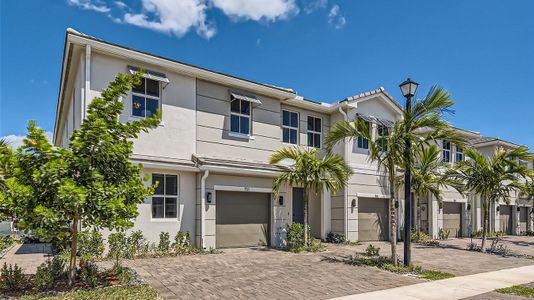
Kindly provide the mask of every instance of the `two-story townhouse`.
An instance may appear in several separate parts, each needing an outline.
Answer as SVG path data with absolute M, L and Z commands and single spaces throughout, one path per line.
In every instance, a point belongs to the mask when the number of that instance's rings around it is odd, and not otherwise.
M 285 243 L 285 227 L 290 222 L 302 222 L 303 192 L 299 187 L 286 187 L 277 199 L 272 198 L 273 178 L 288 166 L 268 165 L 268 157 L 276 150 L 289 146 L 318 147 L 324 155 L 323 140 L 331 125 L 341 119 L 365 118 L 374 132 L 385 132 L 387 127 L 401 117 L 401 106 L 382 89 L 347 98 L 334 104 L 327 104 L 304 99 L 292 90 L 264 84 L 209 70 L 118 45 L 68 29 L 66 36 L 54 135 L 54 145 L 67 147 L 71 133 L 79 127 L 86 114 L 87 105 L 105 89 L 118 73 L 135 73 L 142 67 L 145 71 L 142 85 L 134 88 L 123 99 L 125 108 L 119 121 L 126 122 L 152 115 L 159 109 L 162 113 L 162 120 L 159 126 L 135 140 L 132 161 L 143 165 L 143 174 L 152 178 L 146 184 L 159 183 L 154 195 L 141 204 L 133 230 L 142 230 L 149 240 L 156 241 L 160 232 L 190 231 L 194 236 L 194 242 L 205 247 L 234 247 L 262 245 L 281 246 Z M 339 145 L 334 151 L 344 156 L 355 172 L 348 188 L 333 195 L 327 192 L 310 196 L 310 223 L 313 236 L 324 238 L 331 231 L 343 233 L 352 240 L 387 239 L 388 215 L 383 176 L 377 175 L 376 167 L 368 161 L 368 142 L 362 139 L 356 139 L 350 143 Z

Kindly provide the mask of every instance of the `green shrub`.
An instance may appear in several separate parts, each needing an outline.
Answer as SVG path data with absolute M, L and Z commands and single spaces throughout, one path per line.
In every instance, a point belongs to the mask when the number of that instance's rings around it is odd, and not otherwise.
M 450 234 L 450 230 L 445 230 L 442 228 L 440 228 L 438 234 L 438 238 L 441 240 L 447 240 L 449 238 Z
M 81 282 L 90 287 L 95 287 L 98 283 L 99 280 L 98 275 L 98 269 L 97 265 L 93 262 L 92 261 L 88 261 L 80 264 L 80 268 L 78 270 L 78 275 L 80 279 Z
M 149 245 L 143 234 L 141 230 L 139 230 L 131 233 L 131 234 L 128 238 L 129 247 L 126 256 L 129 258 L 142 257 L 147 255 L 148 253 L 148 249 Z
M 115 262 L 118 263 L 120 259 L 125 257 L 126 255 L 127 250 L 128 246 L 128 241 L 125 234 L 122 232 L 116 232 L 118 233 L 113 233 L 108 236 L 108 247 L 109 245 L 108 253 L 108 257 L 115 259 Z
M 175 252 L 175 254 L 180 255 L 190 254 L 194 253 L 194 250 L 191 245 L 190 238 L 190 234 L 189 232 L 183 233 L 182 231 L 178 231 L 174 239 L 173 247 Z
M 170 252 L 170 248 L 171 244 L 170 239 L 170 234 L 167 232 L 161 232 L 159 236 L 159 238 L 158 251 L 163 254 L 166 254 Z
M 534 231 L 532 230 L 527 230 L 525 233 L 526 236 L 534 236 Z
M 374 247 L 371 243 L 366 249 L 365 255 L 371 257 L 375 256 L 379 256 L 379 252 L 380 248 L 376 247 Z
M 326 242 L 330 243 L 339 244 L 345 243 L 346 241 L 345 235 L 343 233 L 339 233 L 329 232 L 326 238 Z
M 131 269 L 127 267 L 123 267 L 122 265 L 118 264 L 114 264 L 113 268 L 112 266 L 112 271 L 116 274 L 117 278 L 121 281 L 122 284 L 126 284 L 127 285 L 132 283 L 134 278 L 134 274 L 132 270 Z
M 49 289 L 52 285 L 54 281 L 54 274 L 52 268 L 52 261 L 48 260 L 39 266 L 38 265 L 34 280 L 34 284 L 36 289 L 39 290 L 44 290 Z
M 87 260 L 92 260 L 96 258 L 101 258 L 103 253 L 105 249 L 104 242 L 102 235 L 99 231 L 93 230 L 84 230 L 79 233 L 78 248 L 78 254 L 82 259 Z
M 420 242 L 425 241 L 429 239 L 429 235 L 424 232 L 416 230 L 417 229 L 412 229 L 411 234 L 411 241 L 414 242 Z
M 52 272 L 52 273 L 54 280 L 60 279 L 66 275 L 65 268 L 65 260 L 60 256 L 54 256 L 52 260 L 50 261 L 49 262 L 49 266 Z
M 391 272 L 403 274 L 404 273 L 420 274 L 422 270 L 422 267 L 418 265 L 412 264 L 409 266 L 405 266 L 401 264 L 397 264 L 397 266 L 396 266 L 391 263 L 385 263 L 382 267 L 383 269 Z
M 14 266 L 10 264 L 8 268 L 7 263 L 4 262 L 2 269 L 0 271 L 0 284 L 3 288 L 11 291 L 15 291 L 21 289 L 23 284 L 25 280 L 25 277 L 22 270 L 19 266 L 15 264 Z

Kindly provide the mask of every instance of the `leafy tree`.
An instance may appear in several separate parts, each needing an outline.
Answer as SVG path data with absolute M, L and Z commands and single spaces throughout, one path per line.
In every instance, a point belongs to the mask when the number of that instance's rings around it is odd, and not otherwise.
M 0 202 L 7 203 L 19 220 L 18 225 L 20 229 L 29 230 L 46 239 L 70 240 L 69 285 L 74 283 L 76 272 L 76 259 L 79 229 L 80 225 L 97 229 L 121 230 L 133 225 L 132 221 L 137 215 L 137 205 L 143 202 L 144 198 L 154 192 L 152 187 L 146 188 L 141 177 L 141 166 L 133 164 L 128 160 L 133 150 L 133 141 L 141 131 L 147 131 L 159 123 L 160 115 L 128 123 L 119 123 L 119 116 L 123 109 L 123 103 L 119 98 L 127 94 L 132 85 L 139 85 L 142 74 L 132 75 L 119 74 L 102 93 L 89 104 L 86 117 L 79 128 L 71 136 L 69 149 L 52 146 L 46 138 L 43 130 L 36 127 L 35 122 L 31 121 L 28 128 L 28 133 L 23 146 L 9 159 L 12 164 L 13 176 L 7 180 L 7 190 Z
M 378 170 L 387 176 L 390 199 L 390 242 L 392 255 L 391 260 L 396 266 L 397 260 L 396 241 L 397 221 L 395 204 L 398 194 L 395 183 L 399 169 L 406 165 L 414 166 L 415 150 L 424 146 L 428 146 L 443 138 L 461 144 L 461 139 L 456 135 L 450 125 L 444 118 L 445 114 L 453 112 L 452 107 L 454 103 L 451 99 L 451 95 L 444 89 L 440 87 L 432 87 L 424 99 L 415 101 L 410 111 L 403 109 L 403 119 L 394 123 L 394 125 L 373 141 L 369 126 L 360 118 L 350 121 L 341 121 L 335 124 L 327 136 L 325 142 L 326 147 L 330 152 L 338 142 L 353 140 L 360 136 L 368 139 L 370 147 L 370 160 L 378 163 Z M 404 161 L 405 143 L 406 137 L 412 146 L 412 152 L 409 156 L 411 161 Z
M 319 159 L 320 151 L 316 149 L 309 149 L 294 147 L 288 147 L 277 151 L 270 156 L 270 164 L 277 164 L 284 160 L 288 160 L 292 161 L 292 166 L 275 178 L 273 190 L 276 196 L 279 194 L 281 188 L 285 185 L 302 187 L 304 191 L 304 244 L 306 248 L 309 244 L 308 237 L 308 228 L 309 194 L 312 189 L 317 195 L 325 188 L 329 191 L 335 193 L 337 190 L 345 187 L 352 173 L 350 169 L 345 163 L 341 156 L 329 154 Z
M 491 203 L 497 203 L 501 200 L 509 204 L 511 192 L 522 190 L 525 186 L 521 183 L 520 178 L 526 179 L 528 176 L 532 176 L 532 172 L 518 163 L 517 159 L 528 159 L 527 147 L 520 147 L 513 150 L 506 150 L 500 147 L 495 150 L 491 157 L 486 157 L 482 153 L 475 149 L 467 149 L 465 152 L 466 160 L 457 163 L 454 168 L 448 172 L 450 176 L 459 182 L 464 182 L 464 192 L 472 192 L 481 198 L 483 209 L 483 227 L 481 248 L 484 252 L 489 223 L 489 208 Z

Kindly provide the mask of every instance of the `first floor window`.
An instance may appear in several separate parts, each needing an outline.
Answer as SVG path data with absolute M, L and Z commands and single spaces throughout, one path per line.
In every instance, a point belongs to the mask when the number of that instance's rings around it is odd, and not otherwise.
M 283 143 L 294 144 L 298 144 L 298 113 L 285 110 L 283 110 L 282 124 L 283 138 Z
M 161 97 L 160 96 L 160 83 L 159 81 L 143 78 L 142 77 L 140 86 L 132 86 L 132 116 L 139 117 L 151 117 L 155 115 L 160 106 Z
M 246 135 L 250 135 L 250 129 L 251 103 L 248 101 L 242 100 L 240 99 L 232 98 L 231 103 L 231 132 L 238 133 Z
M 451 162 L 451 144 L 449 141 L 445 140 L 443 140 L 442 153 L 442 160 L 445 162 Z
M 456 146 L 456 152 L 455 161 L 458 162 L 463 161 L 464 158 L 463 153 L 463 148 L 462 148 L 458 146 Z
M 152 184 L 158 184 L 156 188 L 152 197 L 152 218 L 177 218 L 178 212 L 178 205 L 177 201 L 178 197 L 178 175 L 158 174 L 152 174 Z
M 321 143 L 322 123 L 321 118 L 316 117 L 308 116 L 307 121 L 307 127 L 308 131 L 307 135 L 308 139 L 308 146 L 317 148 L 321 148 Z

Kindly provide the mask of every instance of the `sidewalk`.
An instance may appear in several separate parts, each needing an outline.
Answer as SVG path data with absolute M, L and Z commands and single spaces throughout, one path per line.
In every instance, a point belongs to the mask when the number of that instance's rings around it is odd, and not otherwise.
M 409 299 L 413 300 L 420 299 L 461 299 L 486 293 L 498 289 L 531 282 L 534 280 L 534 265 L 521 267 L 457 277 L 449 279 L 428 282 L 378 291 L 336 298 L 336 300 L 371 299 Z

